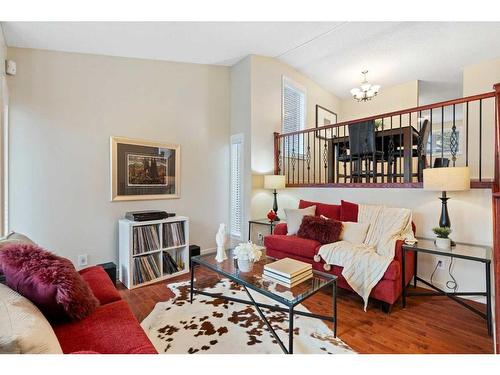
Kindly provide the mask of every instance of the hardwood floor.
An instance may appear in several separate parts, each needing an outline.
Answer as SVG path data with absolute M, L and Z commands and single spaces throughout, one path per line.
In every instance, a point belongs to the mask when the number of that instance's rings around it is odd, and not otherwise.
M 338 298 L 338 314 L 339 318 L 338 333 L 339 337 L 356 351 L 362 353 L 493 353 L 493 338 L 488 336 L 485 321 L 473 313 L 444 297 L 412 297 L 407 300 L 407 308 L 403 310 L 399 304 L 395 304 L 390 314 L 383 313 L 376 302 L 370 302 L 367 312 L 363 311 L 361 298 L 355 294 L 339 289 Z M 142 321 L 151 311 L 157 302 L 168 300 L 173 295 L 164 282 L 128 291 L 122 284 L 118 286 L 121 295 L 127 301 L 138 320 Z M 332 313 L 331 300 L 331 290 L 319 291 L 304 303 L 305 307 L 314 312 L 327 315 Z M 214 277 L 214 274 L 206 270 L 197 269 L 197 278 Z M 168 282 L 188 280 L 188 276 L 184 275 Z

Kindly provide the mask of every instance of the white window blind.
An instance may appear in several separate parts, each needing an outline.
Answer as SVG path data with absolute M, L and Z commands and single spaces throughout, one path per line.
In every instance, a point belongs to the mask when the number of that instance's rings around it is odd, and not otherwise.
M 243 218 L 242 209 L 243 185 L 243 138 L 241 135 L 231 136 L 230 163 L 230 183 L 231 187 L 230 200 L 230 236 L 241 238 L 242 222 Z
M 305 89 L 287 77 L 283 77 L 282 117 L 282 133 L 289 133 L 305 129 L 306 109 L 306 94 Z M 299 155 L 303 153 L 303 135 L 301 134 L 292 137 L 285 137 L 285 153 L 289 155 Z

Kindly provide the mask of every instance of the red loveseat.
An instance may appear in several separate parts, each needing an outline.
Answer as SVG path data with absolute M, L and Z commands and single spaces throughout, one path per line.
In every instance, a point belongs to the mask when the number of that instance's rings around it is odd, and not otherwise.
M 314 269 L 324 272 L 323 261 L 319 262 L 315 262 L 313 258 L 318 252 L 321 245 L 319 242 L 313 240 L 301 238 L 295 235 L 287 235 L 287 224 L 281 223 L 276 226 L 272 235 L 269 235 L 264 238 L 264 244 L 266 248 L 266 254 L 271 257 L 279 259 L 287 257 L 306 262 L 312 264 Z M 377 284 L 371 291 L 370 297 L 383 302 L 382 307 L 384 311 L 389 312 L 392 306 L 397 300 L 402 292 L 402 271 L 401 273 L 402 249 L 403 241 L 397 241 L 395 248 L 395 255 L 394 259 L 390 264 L 381 280 Z M 316 204 L 316 215 L 323 215 L 331 219 L 345 221 L 357 221 L 358 205 L 351 202 L 341 201 L 341 205 L 334 205 L 301 200 L 299 204 L 299 208 L 305 208 Z M 406 274 L 405 286 L 409 283 L 414 274 L 414 254 L 410 251 L 406 256 Z M 348 284 L 341 274 L 343 268 L 338 266 L 331 266 L 329 273 L 338 276 L 337 285 L 342 288 L 352 291 L 352 288 Z M 416 231 L 414 225 L 412 230 Z
M 127 303 L 123 300 L 103 268 L 99 266 L 94 266 L 79 271 L 84 280 L 88 283 L 95 296 L 100 302 L 100 306 L 89 316 L 79 321 L 54 325 L 53 328 L 64 353 L 90 353 L 113 354 L 158 354 L 133 314 Z

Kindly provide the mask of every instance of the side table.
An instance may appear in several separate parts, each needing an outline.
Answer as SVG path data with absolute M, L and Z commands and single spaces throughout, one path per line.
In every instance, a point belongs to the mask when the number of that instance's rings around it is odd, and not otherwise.
M 417 238 L 418 242 L 414 245 L 406 244 L 402 246 L 403 251 L 402 254 L 402 307 L 406 308 L 406 298 L 412 296 L 431 296 L 442 295 L 447 297 L 475 313 L 487 321 L 488 334 L 492 336 L 492 318 L 491 295 L 491 265 L 492 251 L 491 247 L 459 243 L 449 249 L 440 249 L 435 246 L 434 239 Z M 439 288 L 427 281 L 417 276 L 417 257 L 418 253 L 425 253 L 437 255 L 443 257 L 447 257 L 483 263 L 485 267 L 485 279 L 486 291 L 474 292 L 447 292 Z M 435 291 L 423 292 L 408 292 L 405 281 L 405 265 L 406 253 L 412 250 L 415 254 L 414 288 L 418 280 Z M 466 303 L 463 299 L 456 298 L 460 296 L 486 296 L 486 313 L 485 313 Z
M 280 223 L 284 223 L 284 221 L 276 221 L 272 222 L 268 219 L 251 219 L 253 220 L 249 220 L 248 235 L 248 239 L 250 242 L 251 238 L 251 233 L 252 225 L 256 224 L 259 225 L 269 226 L 270 228 L 270 233 L 273 234 L 274 227 Z

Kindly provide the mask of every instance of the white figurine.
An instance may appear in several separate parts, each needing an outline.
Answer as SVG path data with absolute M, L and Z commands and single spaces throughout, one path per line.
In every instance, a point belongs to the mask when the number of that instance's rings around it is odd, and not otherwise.
M 222 262 L 227 259 L 226 251 L 224 246 L 226 241 L 226 232 L 225 223 L 220 223 L 218 231 L 216 235 L 217 251 L 216 256 L 215 258 L 218 263 Z

